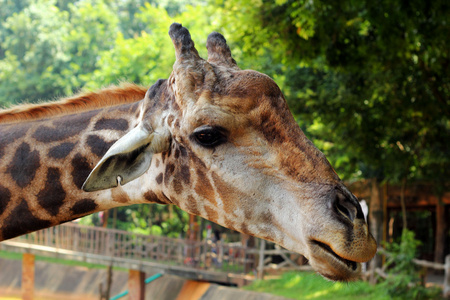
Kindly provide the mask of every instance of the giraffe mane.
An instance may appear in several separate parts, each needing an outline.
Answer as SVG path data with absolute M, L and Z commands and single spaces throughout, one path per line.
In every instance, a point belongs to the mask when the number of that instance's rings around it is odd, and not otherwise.
M 146 92 L 148 88 L 138 85 L 130 83 L 123 83 L 118 86 L 110 86 L 97 91 L 87 92 L 82 92 L 70 97 L 64 98 L 55 102 L 46 102 L 35 104 L 23 104 L 8 109 L 0 110 L 0 123 L 35 120 L 52 116 L 84 111 L 97 108 L 135 102 L 144 98 Z

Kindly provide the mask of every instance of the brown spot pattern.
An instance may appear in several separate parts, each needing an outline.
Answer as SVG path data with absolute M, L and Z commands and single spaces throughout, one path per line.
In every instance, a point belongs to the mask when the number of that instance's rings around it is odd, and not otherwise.
M 86 142 L 89 147 L 93 153 L 99 157 L 102 157 L 114 143 L 115 142 L 107 142 L 98 136 L 94 135 L 89 135 Z
M 147 201 L 151 202 L 155 202 L 154 201 L 157 197 L 155 193 L 152 191 L 151 190 L 147 191 L 144 195 L 144 197 Z
M 246 195 L 230 186 L 225 182 L 213 171 L 211 174 L 215 186 L 219 195 L 222 200 L 224 205 L 224 209 L 226 213 L 231 214 L 236 208 L 236 199 L 245 199 Z
M 218 218 L 218 214 L 215 209 L 208 206 L 205 206 L 204 208 L 206 212 L 207 215 L 206 218 L 211 221 L 216 221 Z
M 127 203 L 131 201 L 127 193 L 125 192 L 121 186 L 119 186 L 119 187 L 111 189 L 111 197 L 113 201 L 121 203 Z
M 79 154 L 77 154 L 72 160 L 71 164 L 72 164 L 73 169 L 71 173 L 74 184 L 80 189 L 81 189 L 82 185 L 89 175 L 91 171 L 91 168 L 86 158 Z
M 66 196 L 66 193 L 61 184 L 60 179 L 60 171 L 55 168 L 49 168 L 47 172 L 47 176 L 44 188 L 37 194 L 37 199 L 41 207 L 42 207 L 53 216 L 56 216 L 59 212 L 60 208 L 63 204 Z
M 195 187 L 195 191 L 196 193 L 204 198 L 215 206 L 217 205 L 217 203 L 215 199 L 215 195 L 213 187 L 210 182 L 206 175 L 203 171 L 202 169 L 197 169 L 197 182 Z
M 10 200 L 11 196 L 11 194 L 9 190 L 0 185 L 0 216 L 2 215 L 8 204 Z
M 160 173 L 156 178 L 156 182 L 159 184 L 161 184 L 163 180 L 163 173 Z
M 183 191 L 183 187 L 181 183 L 181 182 L 175 179 L 172 182 L 172 186 L 173 190 L 177 193 L 175 194 L 179 194 Z
M 26 143 L 22 143 L 17 149 L 14 157 L 11 163 L 8 168 L 8 171 L 11 175 L 13 179 L 19 187 L 23 188 L 30 184 L 34 178 L 37 170 L 40 166 L 40 155 L 36 150 L 31 152 L 30 146 Z
M 175 165 L 171 163 L 168 163 L 166 167 L 164 177 L 164 182 L 167 187 L 168 185 L 170 180 L 173 173 L 175 169 Z
M 187 208 L 187 210 L 193 214 L 198 215 L 200 215 L 200 212 L 198 208 L 196 199 L 191 195 L 188 195 L 186 204 Z
M 94 110 L 96 111 L 86 112 L 82 114 L 64 116 L 58 119 L 53 122 L 54 128 L 42 125 L 32 134 L 33 138 L 40 142 L 46 143 L 50 142 L 61 141 L 66 139 L 79 133 L 86 129 L 90 122 L 91 118 L 95 116 L 100 110 Z M 68 123 L 71 126 L 67 126 Z
M 85 215 L 89 213 L 94 211 L 98 206 L 93 199 L 82 199 L 76 203 L 71 207 L 71 211 L 73 215 Z
M 179 171 L 178 175 L 181 179 L 186 185 L 190 184 L 190 169 L 188 165 L 182 165 L 180 168 L 180 173 Z
M 123 131 L 127 130 L 129 126 L 127 120 L 121 118 L 119 119 L 114 119 L 100 118 L 96 123 L 94 127 L 94 130 L 110 130 Z
M 7 126 L 1 126 L 0 124 L 0 156 L 1 158 L 4 154 L 4 148 L 25 135 L 29 128 L 30 127 L 26 124 L 16 124 L 18 125 L 13 127 Z
M 74 148 L 76 144 L 77 143 L 72 143 L 66 142 L 68 143 L 63 143 L 57 146 L 52 147 L 49 151 L 48 154 L 49 157 L 57 159 L 61 159 L 67 157 Z
M 41 229 L 49 227 L 52 225 L 50 221 L 40 219 L 35 217 L 31 212 L 26 201 L 23 198 L 20 203 L 15 207 L 8 218 L 7 217 L 2 228 L 2 235 L 3 239 L 9 239 L 32 231 Z
M 158 197 L 153 191 L 149 190 L 144 195 L 144 197 L 148 202 L 162 204 L 168 204 L 167 202 L 161 201 Z

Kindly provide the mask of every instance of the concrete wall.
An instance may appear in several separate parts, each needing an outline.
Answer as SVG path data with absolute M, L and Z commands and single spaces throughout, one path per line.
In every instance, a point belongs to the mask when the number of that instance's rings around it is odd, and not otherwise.
M 63 299 L 68 300 L 77 299 L 90 300 L 99 299 L 99 284 L 106 280 L 106 269 L 91 269 L 84 267 L 76 267 L 36 261 L 35 266 L 35 300 L 44 300 Z M 163 276 L 146 285 L 146 300 L 173 300 L 194 299 L 235 300 L 239 299 L 254 300 L 281 300 L 285 298 L 264 294 L 240 290 L 236 288 L 220 286 L 216 284 L 194 282 L 180 277 L 168 275 Z M 18 260 L 12 260 L 0 259 L 0 299 L 6 295 L 20 297 L 21 291 L 22 262 Z M 127 289 L 128 272 L 114 270 L 111 291 L 112 297 Z M 127 300 L 127 296 L 120 299 Z M 149 277 L 154 274 L 145 274 Z

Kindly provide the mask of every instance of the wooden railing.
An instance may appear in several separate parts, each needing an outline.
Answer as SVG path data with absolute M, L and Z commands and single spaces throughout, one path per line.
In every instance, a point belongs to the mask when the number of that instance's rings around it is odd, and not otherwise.
M 198 269 L 221 271 L 236 273 L 243 273 L 245 264 L 254 263 L 246 248 L 236 243 L 213 243 L 209 241 L 191 241 L 182 239 L 140 234 L 105 228 L 84 226 L 73 223 L 66 223 L 55 227 L 45 229 L 15 238 L 13 241 L 73 251 L 112 257 L 144 260 L 173 265 L 186 266 Z

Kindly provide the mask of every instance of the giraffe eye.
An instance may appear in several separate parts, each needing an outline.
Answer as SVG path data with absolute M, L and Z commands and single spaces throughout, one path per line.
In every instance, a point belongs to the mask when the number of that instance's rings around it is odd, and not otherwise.
M 220 127 L 202 126 L 194 130 L 193 136 L 194 140 L 200 145 L 206 148 L 212 148 L 224 143 L 227 141 L 227 133 L 225 129 Z

